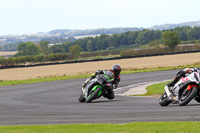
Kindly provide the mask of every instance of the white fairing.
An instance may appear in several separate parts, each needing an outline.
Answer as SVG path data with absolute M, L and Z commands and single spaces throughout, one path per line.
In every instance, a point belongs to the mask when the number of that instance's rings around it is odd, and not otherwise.
M 199 80 L 200 76 L 199 73 L 195 72 L 194 72 L 190 74 L 189 74 L 184 78 L 182 78 L 176 83 L 172 89 L 173 93 L 177 96 L 178 99 L 178 94 L 180 87 L 181 84 L 183 84 L 183 82 L 188 81 L 188 80 L 192 82 L 196 82 L 194 83 L 199 84 Z
M 195 72 L 192 73 L 185 78 L 187 78 L 191 81 L 196 83 L 199 84 L 199 78 L 200 80 L 199 73 Z M 197 78 L 196 80 L 195 76 L 196 74 Z

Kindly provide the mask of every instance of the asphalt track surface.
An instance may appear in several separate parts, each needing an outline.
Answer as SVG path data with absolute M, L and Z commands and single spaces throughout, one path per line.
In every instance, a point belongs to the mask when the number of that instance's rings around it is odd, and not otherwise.
M 81 85 L 85 79 L 75 79 L 71 80 L 67 80 L 57 81 L 38 83 L 19 85 L 7 86 L 0 86 L 0 125 L 28 125 L 51 124 L 62 124 L 85 123 L 124 123 L 135 122 L 158 121 L 200 121 L 200 104 L 195 101 L 190 102 L 187 106 L 182 107 L 175 104 L 172 104 L 167 107 L 161 107 L 158 102 L 158 98 L 152 97 L 138 97 L 122 96 L 116 95 L 114 100 L 108 100 L 102 97 L 102 98 L 96 100 L 91 103 L 79 103 L 78 98 L 81 91 Z M 129 74 L 121 75 L 121 81 L 119 85 L 120 91 L 116 90 L 116 94 L 118 94 L 129 89 L 127 86 L 136 86 L 142 83 L 156 81 L 161 81 L 173 78 L 177 70 L 169 70 L 171 71 L 149 72 L 145 73 Z

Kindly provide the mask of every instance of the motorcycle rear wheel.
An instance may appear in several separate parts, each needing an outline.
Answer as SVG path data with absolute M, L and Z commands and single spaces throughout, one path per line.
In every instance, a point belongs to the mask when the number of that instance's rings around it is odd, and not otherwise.
M 188 104 L 196 95 L 198 92 L 198 88 L 194 86 L 189 90 L 185 89 L 181 95 L 179 100 L 179 104 L 180 106 L 184 106 Z M 183 95 L 185 91 L 188 91 L 186 95 Z
M 173 101 L 170 101 L 167 99 L 168 97 L 165 91 L 161 96 L 159 100 L 159 104 L 162 106 L 167 106 Z

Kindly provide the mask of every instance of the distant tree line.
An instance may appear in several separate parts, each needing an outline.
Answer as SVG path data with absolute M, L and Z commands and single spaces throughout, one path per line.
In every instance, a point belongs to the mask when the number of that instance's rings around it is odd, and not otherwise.
M 18 64 L 24 61 L 24 62 L 51 61 L 75 59 L 79 58 L 81 51 L 91 52 L 105 50 L 113 50 L 122 48 L 124 46 L 133 46 L 138 47 L 147 45 L 151 47 L 157 46 L 161 43 L 172 49 L 181 41 L 189 41 L 200 40 L 200 27 L 193 27 L 195 28 L 187 27 L 179 27 L 174 29 L 161 31 L 159 30 L 150 30 L 146 29 L 139 31 L 129 31 L 124 33 L 118 34 L 106 35 L 108 34 L 101 34 L 100 36 L 92 37 L 87 37 L 82 39 L 74 40 L 66 42 L 49 47 L 50 42 L 46 40 L 43 40 L 38 43 L 28 42 L 23 42 L 14 46 L 17 47 L 18 53 L 13 57 L 7 59 L 1 58 L 1 62 L 8 61 L 9 65 L 9 60 L 14 62 Z M 20 57 L 22 58 L 18 58 L 22 61 L 14 61 L 19 60 L 15 57 Z M 24 56 L 24 58 L 21 57 L 26 55 L 26 60 Z M 68 53 L 62 56 L 61 52 L 62 54 Z M 33 56 L 33 59 L 29 59 Z M 120 55 L 124 55 L 124 53 Z
M 170 33 L 166 33 L 166 31 L 170 31 L 174 32 L 172 34 L 174 35 L 178 42 L 181 41 L 190 41 L 199 40 L 200 38 L 200 27 L 193 27 L 195 28 L 187 27 L 177 27 L 177 28 L 169 30 L 162 30 L 164 31 L 156 30 L 150 30 L 146 29 L 139 31 L 129 31 L 124 33 L 118 34 L 106 35 L 108 34 L 101 34 L 100 36 L 92 37 L 88 37 L 81 39 L 79 39 L 73 42 L 67 42 L 60 45 L 56 45 L 51 47 L 53 53 L 62 53 L 69 52 L 69 47 L 73 46 L 74 45 L 79 45 L 82 49 L 84 51 L 93 52 L 91 51 L 110 50 L 122 48 L 124 47 L 122 46 L 133 46 L 138 47 L 152 42 L 156 40 L 160 40 L 159 43 L 163 43 L 162 35 L 163 35 L 163 37 Z M 165 35 L 161 33 L 165 32 Z M 177 32 L 177 35 L 173 34 Z
M 50 42 L 46 41 L 42 41 L 37 44 L 35 44 L 32 42 L 27 42 L 19 44 L 17 48 L 18 52 L 13 56 L 15 57 L 28 56 L 32 56 L 41 55 L 45 56 L 54 54 L 56 57 L 56 53 L 68 53 L 74 58 L 78 58 L 82 49 L 79 45 L 75 44 L 76 45 L 68 45 L 68 42 L 66 45 L 65 43 L 61 45 L 55 45 L 49 48 L 49 46 Z M 56 59 L 59 60 L 60 60 L 60 58 Z M 51 61 L 53 60 L 49 60 L 47 61 Z M 58 47 L 61 46 L 63 47 Z M 67 51 L 66 49 L 67 46 Z
M 53 38 L 49 38 L 43 39 L 43 41 L 47 41 L 50 43 L 55 43 L 62 42 L 61 45 L 55 45 L 51 47 L 48 51 L 51 53 L 64 53 L 69 52 L 69 47 L 73 46 L 74 45 L 79 45 L 82 49 L 84 51 L 90 52 L 104 50 L 108 50 L 119 49 L 125 47 L 129 48 L 131 46 L 137 47 L 142 46 L 156 40 L 160 40 L 159 44 L 160 43 L 162 43 L 161 38 L 162 40 L 162 33 L 166 31 L 172 31 L 177 32 L 181 41 L 188 41 L 199 40 L 200 38 L 200 27 L 193 27 L 195 28 L 187 27 L 177 27 L 177 28 L 169 30 L 162 30 L 164 31 L 156 30 L 151 30 L 145 29 L 138 31 L 129 31 L 124 33 L 118 34 L 106 35 L 108 34 L 101 34 L 100 36 L 92 37 L 88 37 L 81 39 L 75 40 L 73 37 L 68 39 L 67 41 L 63 39 Z M 15 44 L 10 44 L 4 45 L 4 48 L 0 47 L 0 51 L 1 49 L 12 50 L 17 49 L 18 45 L 23 42 L 19 42 Z
M 24 37 L 24 39 L 19 39 L 21 40 L 14 38 L 7 38 L 5 42 L 1 42 L 0 40 L 0 51 L 16 51 L 19 44 L 23 43 L 24 42 L 30 42 L 30 41 L 36 44 L 40 43 L 38 42 L 45 40 L 43 41 L 47 41 L 52 44 L 58 43 L 71 42 L 75 41 L 76 39 L 73 37 L 66 37 L 66 34 L 65 36 L 61 34 L 59 37 L 35 37 L 37 36 L 33 37 L 34 36 L 29 37 L 25 36 L 27 37 Z

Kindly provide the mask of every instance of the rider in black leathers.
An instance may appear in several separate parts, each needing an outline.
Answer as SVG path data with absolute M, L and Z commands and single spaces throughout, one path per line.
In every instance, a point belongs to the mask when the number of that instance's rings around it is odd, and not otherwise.
M 91 78 L 87 79 L 83 85 L 83 88 L 81 89 L 85 89 L 84 88 L 90 80 L 96 77 L 96 75 L 103 74 L 104 74 L 104 71 L 109 71 L 113 72 L 114 76 L 114 81 L 112 82 L 113 88 L 113 89 L 107 89 L 107 91 L 103 96 L 106 98 L 110 99 L 114 99 L 115 95 L 114 97 L 114 91 L 112 90 L 117 88 L 118 84 L 120 81 L 120 75 L 121 69 L 120 65 L 116 64 L 115 63 L 112 67 L 112 69 L 106 70 L 98 70 L 94 73 L 92 74 Z

